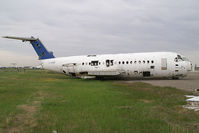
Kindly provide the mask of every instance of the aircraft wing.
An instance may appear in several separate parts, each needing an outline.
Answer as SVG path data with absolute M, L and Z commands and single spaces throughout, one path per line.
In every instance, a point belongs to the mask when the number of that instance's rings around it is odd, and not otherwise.
M 121 74 L 121 72 L 117 71 L 90 71 L 89 70 L 88 75 L 93 76 L 116 76 Z
M 76 76 L 79 77 L 83 79 L 92 79 L 98 77 L 104 77 L 117 76 L 122 75 L 120 74 L 124 73 L 124 71 L 112 70 L 107 70 L 109 71 L 105 70 L 103 71 L 88 71 L 86 75 L 80 75 Z

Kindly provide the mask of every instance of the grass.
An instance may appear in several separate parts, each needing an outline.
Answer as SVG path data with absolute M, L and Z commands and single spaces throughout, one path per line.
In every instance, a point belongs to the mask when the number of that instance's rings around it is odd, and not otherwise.
M 0 132 L 41 133 L 49 133 L 56 131 L 59 133 L 72 132 L 76 133 L 81 132 L 110 133 L 155 133 L 193 133 L 199 131 L 199 113 L 182 108 L 182 105 L 186 104 L 184 96 L 187 92 L 168 87 L 159 87 L 144 83 L 124 83 L 121 81 L 110 81 L 86 80 L 71 78 L 64 75 L 46 71 L 38 70 L 29 70 L 25 72 L 7 71 L 0 71 Z

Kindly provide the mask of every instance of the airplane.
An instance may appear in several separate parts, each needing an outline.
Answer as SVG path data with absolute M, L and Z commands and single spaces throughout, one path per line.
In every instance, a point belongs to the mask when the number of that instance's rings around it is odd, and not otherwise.
M 7 36 L 2 37 L 4 38 L 15 39 L 25 42 L 27 41 L 31 43 L 38 56 L 43 68 L 49 70 L 73 76 L 78 78 L 89 79 L 96 78 L 94 79 L 111 78 L 117 78 L 142 79 L 159 78 L 178 79 L 187 76 L 188 71 L 191 71 L 192 65 L 190 61 L 185 57 L 177 53 L 173 52 L 155 52 L 137 53 L 115 54 L 93 55 L 76 56 L 66 57 L 54 57 L 53 52 L 49 52 L 42 43 L 39 38 L 29 37 L 31 38 Z

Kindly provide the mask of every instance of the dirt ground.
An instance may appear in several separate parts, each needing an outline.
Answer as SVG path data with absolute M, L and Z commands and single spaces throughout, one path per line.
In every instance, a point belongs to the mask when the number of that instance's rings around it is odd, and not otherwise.
M 171 80 L 167 79 L 169 80 L 164 79 L 160 80 L 141 80 L 125 81 L 126 82 L 143 82 L 152 84 L 152 85 L 165 87 L 166 86 L 175 87 L 179 89 L 181 89 L 187 91 L 194 91 L 195 89 L 199 89 L 199 72 L 189 72 L 188 76 L 182 79 L 176 80 Z

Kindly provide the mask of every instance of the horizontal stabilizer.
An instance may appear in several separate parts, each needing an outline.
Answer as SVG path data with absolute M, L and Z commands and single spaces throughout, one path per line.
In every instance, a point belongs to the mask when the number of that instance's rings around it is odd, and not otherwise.
M 19 37 L 7 36 L 3 36 L 3 38 L 15 39 L 25 41 L 36 41 L 38 39 L 32 38 Z

